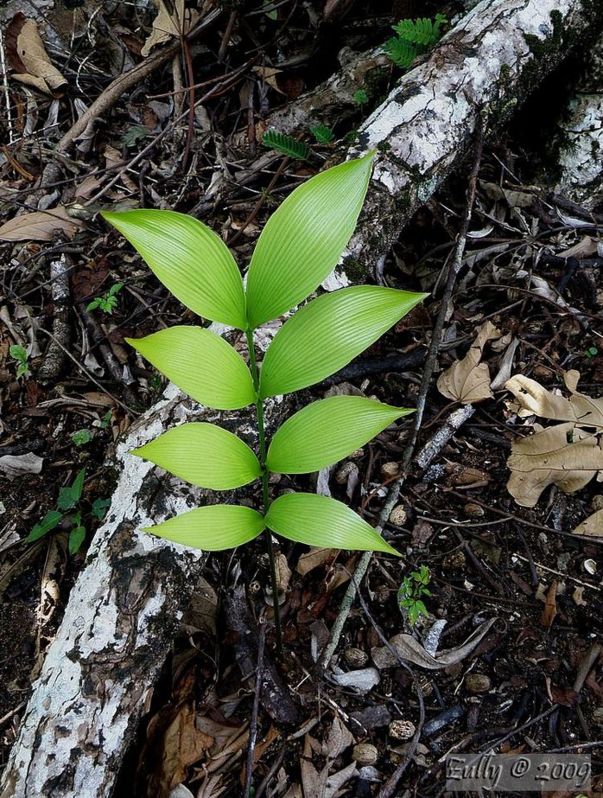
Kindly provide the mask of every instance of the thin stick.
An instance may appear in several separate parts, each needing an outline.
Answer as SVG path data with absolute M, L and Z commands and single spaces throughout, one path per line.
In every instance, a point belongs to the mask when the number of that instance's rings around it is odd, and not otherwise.
M 8 80 L 8 74 L 6 66 L 4 43 L 4 33 L 0 31 L 0 62 L 3 78 L 3 90 L 5 98 L 6 108 L 6 116 L 9 139 L 9 144 L 12 144 L 14 140 L 14 136 L 10 98 Z
M 261 470 L 263 504 L 264 514 L 268 511 L 270 504 L 269 481 L 269 474 L 266 464 L 266 445 L 263 401 L 259 392 L 259 377 L 253 335 L 253 331 L 249 329 L 245 332 L 249 355 L 250 368 L 257 398 L 255 406 L 258 432 L 258 448 Z M 282 637 L 280 619 L 279 594 L 276 567 L 271 531 L 266 528 L 264 535 L 270 566 L 271 579 L 273 598 L 273 605 L 277 652 L 279 657 L 283 656 Z
M 263 680 L 263 665 L 265 642 L 266 628 L 265 619 L 261 617 L 259 634 L 256 679 L 254 698 L 250 723 L 247 752 L 245 791 L 245 798 L 250 798 L 251 795 L 254 759 L 254 755 L 257 738 L 259 706 Z
M 405 481 L 415 448 L 425 407 L 426 399 L 435 367 L 445 319 L 457 275 L 461 267 L 476 192 L 477 180 L 483 146 L 483 120 L 480 116 L 476 130 L 476 139 L 474 160 L 468 187 L 466 208 L 461 229 L 457 241 L 440 309 L 433 332 L 417 403 L 417 410 L 413 418 L 413 426 L 411 438 L 404 452 L 402 466 L 402 474 L 391 487 L 375 528 L 381 533 L 398 499 L 403 485 Z M 365 552 L 360 559 L 356 568 L 354 577 L 350 582 L 341 603 L 338 615 L 333 625 L 329 641 L 323 650 L 317 665 L 318 673 L 324 672 L 338 645 L 341 635 L 357 593 L 357 586 L 365 576 L 372 557 L 372 552 Z

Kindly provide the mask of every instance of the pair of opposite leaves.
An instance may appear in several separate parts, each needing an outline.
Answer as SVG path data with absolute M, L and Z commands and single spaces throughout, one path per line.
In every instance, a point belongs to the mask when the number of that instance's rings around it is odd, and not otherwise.
M 102 214 L 128 239 L 171 293 L 197 314 L 248 332 L 290 310 L 315 290 L 334 268 L 353 232 L 365 197 L 372 164 L 372 155 L 323 171 L 295 190 L 269 219 L 254 249 L 245 289 L 235 260 L 223 241 L 210 229 L 192 217 L 169 211 L 145 210 Z M 346 365 L 426 296 L 375 286 L 357 286 L 324 295 L 308 303 L 283 325 L 273 340 L 262 363 L 258 386 L 241 356 L 224 339 L 201 327 L 178 326 L 129 342 L 160 371 L 201 404 L 219 409 L 237 409 L 271 396 L 288 393 L 315 384 Z M 285 537 L 312 545 L 345 548 L 393 550 L 367 522 L 340 502 L 317 495 L 300 493 L 283 495 L 272 503 L 265 517 L 248 507 L 213 505 L 186 513 L 151 529 L 169 539 L 207 549 L 220 549 L 246 543 L 267 527 Z M 359 397 L 342 396 L 314 402 L 286 421 L 272 439 L 265 464 L 269 470 L 282 473 L 309 473 L 336 462 L 366 443 L 396 419 L 412 411 Z M 239 487 L 261 476 L 261 466 L 252 450 L 234 434 L 209 423 L 189 423 L 167 432 L 134 452 L 197 486 L 219 490 Z M 198 456 L 203 450 L 211 453 L 211 461 Z

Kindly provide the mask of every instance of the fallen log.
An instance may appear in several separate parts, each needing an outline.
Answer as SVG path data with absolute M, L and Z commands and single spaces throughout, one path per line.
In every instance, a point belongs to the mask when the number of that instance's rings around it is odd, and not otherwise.
M 202 418 L 206 412 L 178 396 L 155 405 L 135 426 L 117 452 L 121 474 L 107 520 L 94 537 L 86 565 L 72 590 L 63 620 L 32 693 L 4 774 L 1 798 L 102 798 L 110 797 L 119 766 L 141 718 L 147 696 L 164 661 L 172 639 L 204 561 L 203 555 L 136 532 L 137 528 L 202 503 L 203 494 L 166 477 L 158 479 L 150 466 L 126 455 L 127 450 L 148 440 L 184 417 Z M 568 42 L 600 24 L 603 8 L 587 0 L 483 0 L 446 36 L 427 61 L 403 76 L 385 102 L 369 117 L 361 131 L 358 152 L 378 147 L 375 172 L 360 225 L 330 287 L 365 278 L 382 260 L 415 208 L 425 202 L 454 166 L 472 138 L 478 116 L 485 108 L 493 121 L 505 117 L 511 107 L 559 63 L 569 48 Z M 221 422 L 244 431 L 247 418 L 240 414 L 223 414 Z
M 603 205 L 603 33 L 597 39 L 585 58 L 581 74 L 574 91 L 566 107 L 564 116 L 559 123 L 559 177 L 556 192 L 564 195 L 590 209 Z

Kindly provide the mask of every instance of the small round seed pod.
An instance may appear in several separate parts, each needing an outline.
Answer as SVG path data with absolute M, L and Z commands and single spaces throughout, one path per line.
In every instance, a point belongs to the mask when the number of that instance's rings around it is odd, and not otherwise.
M 415 725 L 410 720 L 394 720 L 389 725 L 389 735 L 395 739 L 402 741 L 406 741 L 412 739 L 415 733 L 416 729 Z
M 378 760 L 378 750 L 374 745 L 367 743 L 360 743 L 355 745 L 352 752 L 353 759 L 361 766 L 368 765 L 372 765 Z
M 486 674 L 476 672 L 470 673 L 465 677 L 465 688 L 468 693 L 476 695 L 488 692 L 491 688 L 491 679 Z
M 347 665 L 352 668 L 362 668 L 366 666 L 369 658 L 367 653 L 361 649 L 354 647 L 350 647 L 345 650 L 343 656 Z

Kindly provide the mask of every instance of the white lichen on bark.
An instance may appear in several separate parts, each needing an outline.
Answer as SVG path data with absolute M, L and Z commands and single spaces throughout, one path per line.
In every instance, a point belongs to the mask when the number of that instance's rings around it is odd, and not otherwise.
M 560 140 L 559 163 L 560 175 L 556 190 L 589 208 L 603 202 L 603 34 L 600 34 L 584 63 L 583 73 L 567 106 L 565 117 L 560 123 Z

